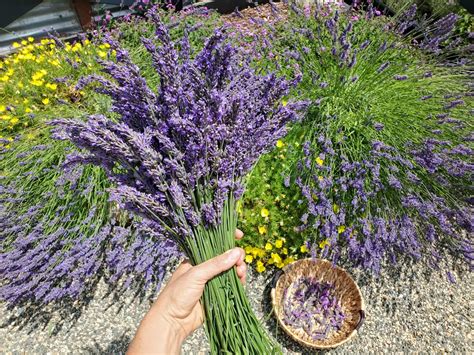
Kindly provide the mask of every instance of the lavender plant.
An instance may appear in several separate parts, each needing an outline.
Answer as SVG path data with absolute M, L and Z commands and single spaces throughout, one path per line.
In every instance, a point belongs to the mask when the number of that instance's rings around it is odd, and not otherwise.
M 66 154 L 72 148 L 70 143 L 50 140 L 48 126 L 40 126 L 30 131 L 28 137 L 12 142 L 10 148 L 1 150 L 0 169 L 0 273 L 2 281 L 0 287 L 0 299 L 7 301 L 10 307 L 28 304 L 45 304 L 65 299 L 75 300 L 85 292 L 91 291 L 101 276 L 105 276 L 105 281 L 112 285 L 118 285 L 120 280 L 124 288 L 136 286 L 142 289 L 152 285 L 158 287 L 166 267 L 179 257 L 178 251 L 173 243 L 154 238 L 153 231 L 148 228 L 145 222 L 130 219 L 110 204 L 107 190 L 110 186 L 102 169 L 95 167 L 76 167 L 67 171 L 61 170 Z
M 283 322 L 295 329 L 302 329 L 314 340 L 325 340 L 332 332 L 336 332 L 341 329 L 345 317 L 339 300 L 335 295 L 335 285 L 328 282 L 321 282 L 312 277 L 302 277 L 293 282 L 285 291 L 283 296 L 284 314 Z
M 472 195 L 472 91 L 469 85 L 469 61 L 443 63 L 442 46 L 454 24 L 452 16 L 428 25 L 429 30 L 416 44 L 406 22 L 389 23 L 386 18 L 376 18 L 372 9 L 359 20 L 338 12 L 316 11 L 304 16 L 301 11 L 293 13 L 288 22 L 275 30 L 275 43 L 262 57 L 282 59 L 266 62 L 269 67 L 275 66 L 283 73 L 301 73 L 302 81 L 294 95 L 311 100 L 311 105 L 303 121 L 292 128 L 284 144 L 293 147 L 293 156 L 288 157 L 290 168 L 279 172 L 298 185 L 308 210 L 301 217 L 300 230 L 311 236 L 308 246 L 314 255 L 330 258 L 336 263 L 342 255 L 368 270 L 379 272 L 383 260 L 388 259 L 395 263 L 406 255 L 416 259 L 426 256 L 433 265 L 437 265 L 442 251 L 447 249 L 471 263 L 473 254 L 472 241 L 468 234 L 473 231 L 471 206 L 472 200 L 466 197 Z
M 109 44 L 117 52 L 117 62 L 107 61 L 102 62 L 104 70 L 113 80 L 98 76 L 85 77 L 79 86 L 98 83 L 97 90 L 113 99 L 112 109 L 117 119 L 94 115 L 86 121 L 63 119 L 53 120 L 56 138 L 69 140 L 88 153 L 70 154 L 66 165 L 95 164 L 103 168 L 114 185 L 110 190 L 111 198 L 123 208 L 144 218 L 156 234 L 176 243 L 195 266 L 233 247 L 236 222 L 235 204 L 243 192 L 242 180 L 261 155 L 286 133 L 286 124 L 297 119 L 297 112 L 305 107 L 304 103 L 281 104 L 281 98 L 288 93 L 291 83 L 272 74 L 259 76 L 225 40 L 225 33 L 220 29 L 207 40 L 202 51 L 191 60 L 187 35 L 179 44 L 179 51 L 171 39 L 166 26 L 152 13 L 156 26 L 156 39 L 143 38 L 143 44 L 151 56 L 160 80 L 156 93 L 149 87 L 136 66 L 114 40 L 110 39 Z M 205 316 L 206 329 L 213 353 L 270 353 L 276 350 L 253 313 L 235 271 L 231 270 L 210 281 L 206 286 L 202 300 Z

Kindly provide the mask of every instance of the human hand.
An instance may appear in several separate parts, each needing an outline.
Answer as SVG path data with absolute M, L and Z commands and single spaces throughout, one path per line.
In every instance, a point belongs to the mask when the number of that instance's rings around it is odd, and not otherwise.
M 204 318 L 200 301 L 206 282 L 221 273 L 235 266 L 238 276 L 243 284 L 245 284 L 247 267 L 244 261 L 245 253 L 242 248 L 233 248 L 225 253 L 193 267 L 188 261 L 184 261 L 176 270 L 150 310 L 143 319 L 135 336 L 128 350 L 128 354 L 149 353 L 180 353 L 181 344 L 185 338 L 202 325 Z M 241 239 L 243 235 L 242 231 L 236 229 L 235 238 Z

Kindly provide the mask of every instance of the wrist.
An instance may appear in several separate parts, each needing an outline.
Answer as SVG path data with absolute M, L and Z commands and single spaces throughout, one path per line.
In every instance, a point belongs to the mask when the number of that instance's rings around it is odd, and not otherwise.
M 169 317 L 166 312 L 161 309 L 155 304 L 142 321 L 134 339 L 128 350 L 128 354 L 150 353 L 165 354 L 180 354 L 181 350 L 181 346 L 186 337 L 182 329 L 180 329 L 178 322 Z

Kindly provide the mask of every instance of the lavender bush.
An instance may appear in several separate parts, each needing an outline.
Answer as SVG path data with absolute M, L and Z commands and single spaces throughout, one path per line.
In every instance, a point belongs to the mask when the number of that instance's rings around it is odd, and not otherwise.
M 282 176 L 278 186 L 293 181 L 300 189 L 301 197 L 296 206 L 287 211 L 297 210 L 302 203 L 307 211 L 300 216 L 300 226 L 293 235 L 285 236 L 296 248 L 308 237 L 307 247 L 313 254 L 337 261 L 342 257 L 377 273 L 386 258 L 394 263 L 407 256 L 416 259 L 427 258 L 433 266 L 437 265 L 443 251 L 447 250 L 471 263 L 473 256 L 472 240 L 469 235 L 473 230 L 472 205 L 472 147 L 472 88 L 468 61 L 441 62 L 449 58 L 442 54 L 454 50 L 443 46 L 454 24 L 452 15 L 427 25 L 428 30 L 421 39 L 408 29 L 413 18 L 409 13 L 401 22 L 397 16 L 393 23 L 382 17 L 376 17 L 373 8 L 354 16 L 336 11 L 318 9 L 310 13 L 295 11 L 287 22 L 274 29 L 274 45 L 265 48 L 264 58 L 274 58 L 262 64 L 288 74 L 302 73 L 302 81 L 294 95 L 300 98 L 310 99 L 312 103 L 302 123 L 294 126 L 283 144 L 287 147 L 286 168 L 277 168 L 273 174 Z M 277 150 L 272 158 L 281 153 Z
M 174 243 L 161 239 L 143 222 L 129 218 L 110 203 L 107 190 L 110 186 L 102 169 L 95 167 L 75 167 L 66 171 L 60 169 L 71 146 L 66 142 L 54 141 L 49 138 L 49 127 L 41 126 L 36 129 L 35 136 L 13 142 L 12 147 L 1 151 L 0 168 L 1 179 L 0 184 L 0 273 L 2 281 L 0 288 L 0 299 L 7 301 L 9 306 L 32 304 L 45 304 L 65 299 L 76 300 L 86 291 L 90 291 L 102 275 L 109 284 L 119 285 L 121 280 L 124 288 L 136 287 L 142 290 L 152 285 L 158 287 L 166 267 L 180 256 Z M 116 286 L 115 291 L 121 291 Z
M 174 241 L 195 265 L 233 248 L 236 224 L 235 205 L 243 191 L 242 180 L 260 156 L 286 133 L 286 124 L 297 119 L 297 112 L 306 106 L 302 103 L 281 104 L 281 99 L 290 90 L 290 83 L 273 75 L 258 75 L 225 40 L 225 34 L 220 29 L 207 41 L 202 51 L 190 60 L 190 47 L 186 35 L 179 44 L 179 48 L 171 41 L 166 26 L 152 13 L 157 26 L 155 39 L 143 38 L 143 44 L 152 58 L 160 83 L 156 91 L 149 88 L 138 67 L 131 61 L 127 52 L 110 38 L 109 44 L 117 53 L 117 62 L 103 61 L 104 70 L 113 80 L 98 76 L 90 76 L 81 81 L 80 86 L 98 82 L 97 90 L 112 99 L 113 119 L 94 114 L 87 121 L 60 119 L 53 121 L 56 138 L 70 140 L 88 153 L 71 154 L 66 165 L 95 164 L 103 167 L 114 186 L 110 191 L 111 197 L 122 208 L 142 217 L 158 237 Z M 270 353 L 274 348 L 252 311 L 235 271 L 231 270 L 214 279 L 206 285 L 202 301 L 205 313 L 206 329 L 213 353 L 226 352 L 239 353 L 245 348 L 251 353 Z

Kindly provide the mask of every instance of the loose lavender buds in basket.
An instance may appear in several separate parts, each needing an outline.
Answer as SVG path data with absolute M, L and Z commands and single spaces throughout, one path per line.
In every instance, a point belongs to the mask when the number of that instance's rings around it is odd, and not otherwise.
M 295 329 L 302 329 L 314 340 L 322 340 L 327 338 L 331 332 L 340 330 L 342 326 L 345 316 L 342 310 L 340 302 L 335 295 L 335 288 L 334 284 L 327 282 L 320 282 L 312 277 L 301 277 L 290 285 L 284 294 L 283 300 L 284 308 L 284 322 L 288 325 Z

